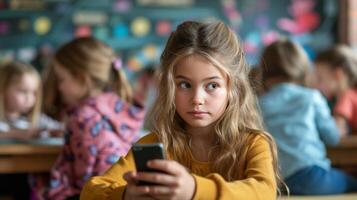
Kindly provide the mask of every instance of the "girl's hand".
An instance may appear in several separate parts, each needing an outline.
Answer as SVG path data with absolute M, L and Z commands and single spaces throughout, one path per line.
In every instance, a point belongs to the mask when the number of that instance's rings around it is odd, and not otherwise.
M 131 171 L 124 174 L 123 177 L 127 182 L 126 188 L 124 194 L 124 200 L 153 200 L 154 198 L 149 195 L 148 192 L 147 188 L 144 187 L 146 186 L 136 186 L 137 180 L 137 173 L 135 172 L 131 172 Z
M 163 160 L 153 160 L 148 162 L 148 167 L 161 171 L 166 173 L 148 173 L 142 172 L 135 174 L 135 180 L 140 180 L 155 183 L 159 185 L 141 186 L 145 192 L 155 199 L 159 199 L 181 200 L 189 200 L 193 197 L 195 189 L 195 181 L 192 175 L 180 164 L 175 161 Z

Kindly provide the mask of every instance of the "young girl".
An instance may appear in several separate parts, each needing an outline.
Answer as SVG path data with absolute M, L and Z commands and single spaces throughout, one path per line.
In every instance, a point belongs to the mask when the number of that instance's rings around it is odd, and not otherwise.
M 248 76 L 248 70 L 241 47 L 234 32 L 222 22 L 204 23 L 189 21 L 181 24 L 171 35 L 161 56 L 161 61 L 158 96 L 154 106 L 152 116 L 155 122 L 153 132 L 141 139 L 138 143 L 149 143 L 162 142 L 167 155 L 168 160 L 153 160 L 146 163 L 149 167 L 166 173 L 136 173 L 131 151 L 110 168 L 104 175 L 93 178 L 86 185 L 81 195 L 81 199 L 178 199 L 182 200 L 195 199 L 260 199 L 271 200 L 276 198 L 278 173 L 275 145 L 270 136 L 262 130 L 261 122 L 257 113 L 254 96 L 249 85 Z M 144 186 L 139 186 L 134 183 L 140 180 L 156 183 L 160 185 Z
M 264 49 L 261 59 L 262 76 L 264 87 L 268 90 L 260 98 L 260 104 L 263 117 L 265 123 L 268 131 L 272 133 L 277 143 L 282 174 L 290 190 L 291 194 L 309 194 L 313 195 L 341 193 L 352 191 L 357 191 L 357 181 L 353 178 L 336 169 L 331 168 L 330 162 L 326 156 L 325 144 L 330 145 L 334 145 L 338 143 L 339 139 L 339 132 L 329 109 L 326 101 L 323 97 L 317 90 L 304 87 L 304 81 L 310 63 L 307 56 L 301 47 L 288 40 L 281 40 L 273 43 Z
M 0 66 L 0 140 L 8 139 L 29 140 L 40 136 L 47 131 L 59 130 L 63 129 L 63 125 L 41 113 L 40 111 L 41 105 L 41 82 L 39 74 L 32 66 L 25 63 L 16 61 Z M 0 194 L 9 193 L 16 199 L 29 199 L 29 187 L 27 178 L 27 174 L 12 174 L 10 175 L 0 175 Z
M 61 124 L 41 113 L 41 80 L 37 71 L 30 65 L 20 62 L 13 62 L 0 67 L 0 139 L 14 139 L 27 140 L 32 138 L 38 136 L 46 130 L 60 130 L 63 128 Z
M 80 192 L 85 182 L 93 175 L 100 175 L 122 156 L 126 154 L 130 147 L 132 142 L 136 141 L 138 134 L 143 122 L 144 114 L 144 108 L 136 104 L 132 98 L 131 89 L 127 81 L 120 61 L 115 56 L 114 52 L 110 47 L 95 39 L 90 37 L 84 37 L 75 39 L 61 47 L 56 53 L 54 57 L 53 70 L 56 76 L 56 81 L 57 88 L 53 88 L 53 92 L 58 89 L 60 99 L 67 108 L 66 123 L 65 144 L 63 150 L 53 168 L 52 167 L 50 186 L 47 196 L 51 199 L 57 199 L 78 198 Z
M 348 134 L 350 128 L 352 133 L 357 133 L 357 60 L 354 52 L 348 46 L 338 45 L 319 53 L 316 58 L 315 63 L 316 87 L 331 101 L 335 101 L 334 106 L 332 106 L 334 115 L 341 132 L 345 135 Z

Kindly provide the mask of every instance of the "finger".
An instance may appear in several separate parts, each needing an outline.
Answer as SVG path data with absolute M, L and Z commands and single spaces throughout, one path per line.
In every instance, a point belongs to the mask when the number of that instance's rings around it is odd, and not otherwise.
M 149 194 L 156 198 L 161 197 L 161 198 L 165 197 L 172 196 L 172 195 L 174 192 L 173 188 L 165 186 L 149 186 L 148 189 L 148 194 Z
M 134 197 L 135 197 L 136 200 L 138 198 L 136 197 L 141 197 L 148 196 L 149 190 L 148 186 L 137 186 L 134 184 L 127 184 L 126 187 L 126 194 L 127 192 L 129 196 Z
M 156 159 L 148 162 L 148 167 L 171 174 L 176 176 L 181 174 L 184 170 L 186 170 L 183 166 L 175 161 L 165 160 Z
M 127 181 L 128 184 L 133 184 L 135 185 L 137 181 L 137 173 L 135 172 L 129 171 L 131 172 L 127 172 L 123 175 L 123 179 Z
M 175 176 L 168 174 L 157 172 L 139 172 L 137 175 L 137 180 L 145 181 L 148 182 L 163 185 L 167 185 L 172 186 L 177 185 L 177 179 Z

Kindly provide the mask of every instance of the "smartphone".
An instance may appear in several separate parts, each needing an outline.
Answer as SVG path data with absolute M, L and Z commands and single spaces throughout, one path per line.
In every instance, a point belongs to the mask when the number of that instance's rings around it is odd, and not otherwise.
M 134 144 L 132 147 L 136 169 L 139 172 L 162 172 L 157 170 L 147 167 L 147 163 L 149 160 L 158 159 L 165 159 L 165 156 L 163 148 L 163 144 L 159 143 L 153 143 L 149 144 Z M 139 181 L 137 185 L 154 185 L 154 183 L 147 182 L 143 181 Z

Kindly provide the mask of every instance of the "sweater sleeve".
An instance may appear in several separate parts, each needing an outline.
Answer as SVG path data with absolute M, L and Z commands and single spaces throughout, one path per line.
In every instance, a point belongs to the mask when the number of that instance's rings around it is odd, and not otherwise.
M 123 178 L 124 173 L 128 171 L 132 171 L 136 168 L 133 162 L 133 156 L 131 150 L 126 157 L 121 159 L 108 170 L 104 175 L 91 178 L 85 185 L 81 193 L 81 200 L 93 200 L 100 199 L 104 200 L 108 199 L 121 199 L 125 189 L 126 182 Z
M 315 113 L 315 117 L 316 127 L 319 133 L 319 135 L 321 139 L 326 145 L 330 145 L 333 146 L 338 144 L 340 137 L 339 131 L 335 121 L 331 114 L 331 113 L 326 100 L 325 99 L 319 92 L 315 91 L 313 94 L 312 98 L 314 103 Z
M 210 174 L 205 177 L 194 175 L 196 183 L 196 190 L 193 200 L 216 199 L 226 200 L 233 199 L 265 200 L 271 200 L 276 199 L 277 186 L 273 166 L 271 150 L 267 141 L 261 137 L 258 137 L 248 150 L 246 159 L 246 163 L 241 163 L 246 166 L 243 171 L 245 178 L 230 182 L 226 181 L 223 177 L 215 173 Z
M 124 173 L 135 170 L 134 158 L 131 149 L 127 155 L 123 157 L 101 176 L 97 176 L 90 179 L 85 185 L 81 193 L 80 200 L 95 200 L 99 199 L 104 200 L 117 199 L 115 200 L 121 199 L 125 189 L 127 183 L 123 178 Z M 138 143 L 148 143 L 157 142 L 156 138 L 153 134 L 149 134 L 140 140 Z

